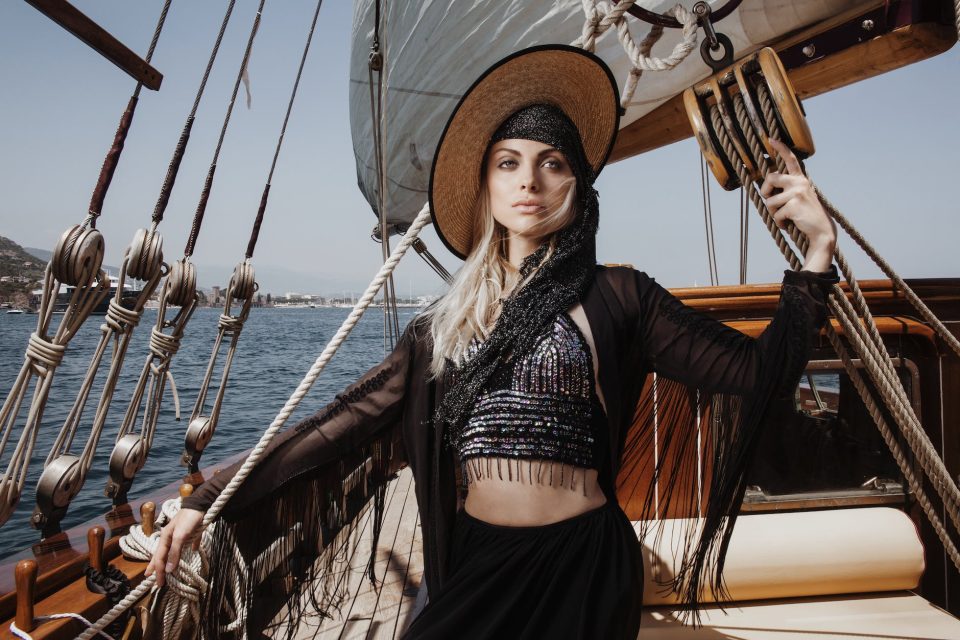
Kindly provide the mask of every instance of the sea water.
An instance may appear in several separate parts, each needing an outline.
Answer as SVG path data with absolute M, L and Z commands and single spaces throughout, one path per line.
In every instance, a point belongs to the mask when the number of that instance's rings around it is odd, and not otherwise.
M 201 468 L 254 446 L 351 310 L 344 308 L 253 308 L 241 334 L 217 429 L 200 462 Z M 128 497 L 135 499 L 181 479 L 187 469 L 179 465 L 186 430 L 213 347 L 221 308 L 202 308 L 195 311 L 171 368 L 181 403 L 181 421 L 176 421 L 172 389 L 167 385 L 151 451 L 143 469 L 137 475 Z M 72 340 L 56 373 L 31 460 L 27 482 L 16 511 L 0 530 L 0 559 L 39 541 L 40 534 L 28 524 L 36 500 L 36 487 L 46 456 L 72 405 L 101 334 L 102 317 L 91 317 Z M 69 528 L 111 510 L 111 500 L 104 495 L 110 454 L 136 382 L 147 357 L 150 331 L 157 321 L 157 310 L 147 310 L 135 331 L 90 472 L 79 495 L 73 501 L 61 526 Z M 314 413 L 386 355 L 390 345 L 385 344 L 383 314 L 379 308 L 370 308 L 329 363 L 287 424 Z M 6 398 L 22 366 L 27 339 L 36 328 L 37 315 L 0 314 L 0 402 Z M 112 346 L 107 351 L 71 452 L 79 453 L 86 442 L 104 378 L 109 369 Z M 225 339 L 206 405 L 213 401 L 229 341 Z M 19 439 L 25 419 L 32 386 L 11 439 Z M 415 309 L 399 309 L 401 329 L 417 313 Z M 0 470 L 6 470 L 10 450 L 0 460 Z M 54 328 L 61 318 L 53 319 Z

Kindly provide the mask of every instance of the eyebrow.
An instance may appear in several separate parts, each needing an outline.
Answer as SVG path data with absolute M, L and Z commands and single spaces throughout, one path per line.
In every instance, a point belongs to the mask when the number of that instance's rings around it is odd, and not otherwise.
M 552 147 L 551 148 L 545 149 L 538 153 L 536 157 L 541 157 L 550 153 L 557 153 L 562 155 L 559 149 Z M 492 153 L 507 152 L 511 153 L 515 155 L 522 155 L 519 151 L 509 148 L 502 147 L 496 150 Z

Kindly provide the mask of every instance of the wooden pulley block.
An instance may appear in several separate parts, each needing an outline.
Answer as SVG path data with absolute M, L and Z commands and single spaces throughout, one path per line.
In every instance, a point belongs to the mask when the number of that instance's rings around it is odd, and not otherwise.
M 786 137 L 784 141 L 800 159 L 805 159 L 815 152 L 814 142 L 803 109 L 784 68 L 778 56 L 771 48 L 767 47 L 760 50 L 754 54 L 760 66 L 760 78 L 773 99 L 775 106 L 774 112 Z
M 690 122 L 692 130 L 707 164 L 715 177 L 725 190 L 732 190 L 741 185 L 736 172 L 720 145 L 710 120 L 709 111 L 704 99 L 706 95 L 697 93 L 696 87 L 686 89 L 683 95 L 684 106 Z
M 763 48 L 684 91 L 684 104 L 692 129 L 707 163 L 718 182 L 728 191 L 741 186 L 737 170 L 728 153 L 732 150 L 754 180 L 760 181 L 762 159 L 756 156 L 750 143 L 759 141 L 766 156 L 774 156 L 775 152 L 769 142 L 771 136 L 780 138 L 802 159 L 810 156 L 814 151 L 812 136 L 801 105 L 778 57 L 772 49 Z M 765 103 L 769 103 L 776 125 L 772 132 L 767 125 L 762 107 Z M 725 148 L 714 124 L 714 115 L 718 115 L 725 132 L 723 139 L 729 141 L 729 148 Z

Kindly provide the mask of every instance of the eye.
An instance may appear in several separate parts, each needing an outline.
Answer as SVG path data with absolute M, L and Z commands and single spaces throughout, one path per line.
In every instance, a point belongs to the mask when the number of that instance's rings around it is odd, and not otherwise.
M 509 158 L 504 158 L 498 162 L 497 167 L 500 168 L 511 168 L 518 165 L 515 159 Z
M 554 157 L 550 157 L 545 160 L 543 164 L 544 167 L 552 169 L 562 169 L 564 165 L 562 161 L 558 158 Z

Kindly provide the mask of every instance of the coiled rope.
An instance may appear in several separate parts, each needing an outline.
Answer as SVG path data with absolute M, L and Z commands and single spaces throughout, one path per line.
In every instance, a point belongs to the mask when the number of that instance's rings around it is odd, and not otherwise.
M 835 256 L 853 297 L 853 304 L 837 284 L 829 296 L 828 303 L 853 348 L 857 353 L 918 462 L 940 497 L 951 522 L 956 526 L 960 523 L 960 492 L 915 415 L 849 264 L 840 250 L 836 248 Z M 954 565 L 960 568 L 960 554 L 910 464 L 840 337 L 832 329 L 827 335 L 896 461 Z M 736 133 L 729 130 L 715 105 L 710 107 L 710 119 L 722 147 L 779 248 L 793 269 L 801 268 L 800 259 L 787 242 L 759 194 L 747 168 L 737 152 L 731 138 Z M 773 170 L 763 154 L 758 135 L 747 115 L 742 96 L 735 93 L 733 100 L 738 121 L 763 177 Z M 756 87 L 768 135 L 785 140 L 769 94 L 762 82 Z M 807 240 L 789 221 L 784 227 L 802 253 L 807 249 Z M 824 208 L 836 219 L 839 212 L 825 201 Z M 853 228 L 844 217 L 838 221 L 844 229 Z M 777 169 L 782 172 L 785 168 L 782 158 L 776 158 Z M 914 294 L 910 302 L 926 308 Z M 897 280 L 907 292 L 909 288 L 897 275 Z M 867 255 L 876 256 L 876 252 L 871 250 Z M 887 264 L 885 271 L 893 272 Z M 943 326 L 937 319 L 933 324 Z
M 348 336 L 396 266 L 425 226 L 430 222 L 431 214 L 428 206 L 424 205 L 402 239 L 382 266 L 337 332 L 329 342 L 271 424 L 266 430 L 242 466 L 204 516 L 203 523 L 204 529 L 214 523 L 222 509 L 257 464 L 270 443 L 310 389 L 327 364 Z M 80 636 L 80 640 L 90 640 L 99 630 L 104 628 L 119 615 L 146 595 L 155 583 L 155 576 L 150 576 Z
M 631 101 L 643 71 L 663 71 L 675 68 L 696 48 L 698 20 L 695 14 L 678 3 L 667 12 L 682 24 L 681 38 L 668 57 L 660 58 L 651 56 L 651 49 L 661 38 L 665 29 L 659 25 L 654 25 L 638 46 L 630 32 L 625 14 L 635 4 L 636 0 L 621 0 L 614 5 L 606 0 L 582 0 L 585 19 L 580 37 L 570 44 L 592 52 L 596 50 L 596 39 L 612 27 L 616 28 L 617 36 L 632 66 L 621 95 L 621 106 L 626 107 Z

